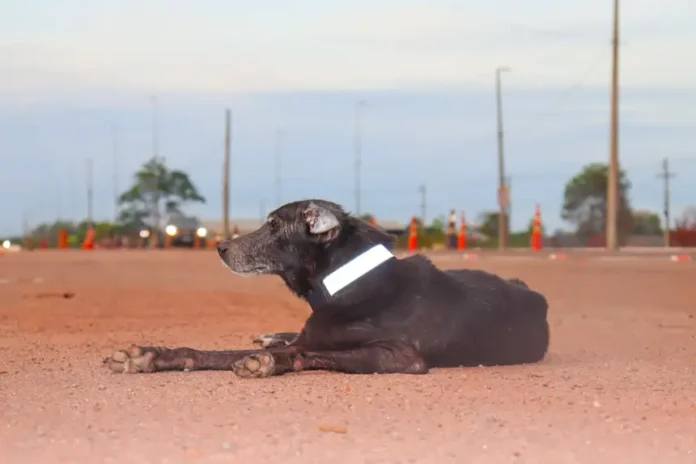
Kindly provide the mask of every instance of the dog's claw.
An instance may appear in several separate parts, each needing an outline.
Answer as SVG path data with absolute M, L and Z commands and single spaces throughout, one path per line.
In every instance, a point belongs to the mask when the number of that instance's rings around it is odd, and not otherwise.
M 264 378 L 273 375 L 275 365 L 275 361 L 273 357 L 270 353 L 258 353 L 254 354 L 251 354 L 233 364 L 233 368 L 236 375 L 243 378 Z

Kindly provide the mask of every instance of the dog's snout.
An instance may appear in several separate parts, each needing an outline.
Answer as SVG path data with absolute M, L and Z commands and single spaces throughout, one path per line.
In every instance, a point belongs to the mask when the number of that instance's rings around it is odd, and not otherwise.
M 229 240 L 225 240 L 218 243 L 217 248 L 218 254 L 222 257 L 224 257 L 229 249 L 230 248 L 230 244 Z

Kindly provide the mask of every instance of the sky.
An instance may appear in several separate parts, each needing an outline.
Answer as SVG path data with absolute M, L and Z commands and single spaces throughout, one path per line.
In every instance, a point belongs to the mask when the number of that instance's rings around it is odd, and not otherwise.
M 426 213 L 428 220 L 457 208 L 474 221 L 480 212 L 496 208 L 497 169 L 495 93 L 495 68 L 509 67 L 502 75 L 506 168 L 512 184 L 512 227 L 526 226 L 539 202 L 547 230 L 569 226 L 560 219 L 564 183 L 587 163 L 608 161 L 612 1 L 497 0 L 493 2 L 395 0 L 335 2 L 309 0 L 252 2 L 232 0 L 160 0 L 115 2 L 76 0 L 0 0 L 0 195 L 6 199 L 0 217 L 0 236 L 18 233 L 25 217 L 30 225 L 57 218 L 83 219 L 87 211 L 87 159 L 92 159 L 95 220 L 114 217 L 114 192 L 126 189 L 136 168 L 153 154 L 152 96 L 157 96 L 158 148 L 171 167 L 188 171 L 208 202 L 187 207 L 187 211 L 209 220 L 221 218 L 221 188 L 225 108 L 233 112 L 231 217 L 256 218 L 277 206 L 275 155 L 278 145 L 281 161 L 281 203 L 308 197 L 331 199 L 355 211 L 355 134 L 356 102 L 365 101 L 361 115 L 362 166 L 361 212 L 404 222 L 421 211 L 420 184 L 426 187 Z M 677 176 L 672 179 L 673 217 L 696 200 L 688 186 L 696 177 L 696 61 L 688 58 L 696 48 L 696 3 L 692 0 L 632 1 L 622 4 L 620 157 L 633 185 L 630 196 L 634 208 L 662 211 L 662 184 L 657 175 L 666 156 Z

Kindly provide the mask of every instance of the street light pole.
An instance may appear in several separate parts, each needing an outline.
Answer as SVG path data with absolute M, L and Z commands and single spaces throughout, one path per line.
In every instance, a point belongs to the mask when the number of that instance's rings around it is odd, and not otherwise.
M 497 111 L 498 168 L 499 172 L 498 200 L 499 204 L 498 231 L 498 237 L 499 249 L 503 250 L 507 248 L 508 228 L 509 221 L 507 216 L 509 199 L 506 184 L 504 156 L 504 139 L 502 105 L 501 82 L 501 73 L 511 71 L 511 69 L 505 66 L 496 68 L 496 89 Z
M 365 101 L 361 100 L 356 103 L 355 114 L 355 203 L 356 209 L 355 213 L 359 216 L 361 212 L 361 168 L 362 146 L 362 113 L 366 103 Z

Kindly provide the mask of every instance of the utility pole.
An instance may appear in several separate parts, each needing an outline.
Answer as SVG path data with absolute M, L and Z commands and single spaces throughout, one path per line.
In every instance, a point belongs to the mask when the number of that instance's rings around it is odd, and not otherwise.
M 90 157 L 86 162 L 87 170 L 87 224 L 88 228 L 91 228 L 93 224 L 93 161 Z
M 609 251 L 614 251 L 618 249 L 618 219 L 619 197 L 619 143 L 618 139 L 619 113 L 619 19 L 619 0 L 614 0 L 613 39 L 611 98 L 611 118 L 610 137 L 611 141 L 607 188 L 606 225 L 606 249 Z
M 366 102 L 360 99 L 356 104 L 355 113 L 355 193 L 356 215 L 359 216 L 361 212 L 361 168 L 362 146 L 362 115 Z
M 119 145 L 119 134 L 117 126 L 112 126 L 113 148 L 113 159 L 112 174 L 113 190 L 114 212 L 114 223 L 118 222 L 119 199 L 118 186 L 118 178 L 117 173 L 118 167 Z
M 152 108 L 152 115 L 151 113 L 152 121 L 152 151 L 154 159 L 158 160 L 160 155 L 159 150 L 159 127 L 158 112 L 159 101 L 157 96 L 151 96 Z
M 275 138 L 275 151 L 274 155 L 275 159 L 275 197 L 276 207 L 280 207 L 282 203 L 282 162 L 281 155 L 282 141 L 282 137 L 283 133 L 280 129 L 276 129 Z
M 426 185 L 422 184 L 419 189 L 419 191 L 421 195 L 421 214 L 423 226 L 425 228 L 427 223 L 426 221 L 427 203 L 426 199 L 427 195 Z
M 161 222 L 159 206 L 159 194 L 158 190 L 159 182 L 159 169 L 156 167 L 159 161 L 164 162 L 163 157 L 160 161 L 159 146 L 158 102 L 157 96 L 151 96 L 152 110 L 152 161 L 155 165 L 155 172 L 156 176 L 153 177 L 149 187 L 151 198 L 151 212 L 154 222 L 155 229 L 159 231 L 161 227 Z
M 498 219 L 498 235 L 499 249 L 504 251 L 507 247 L 508 237 L 508 216 L 509 196 L 506 184 L 504 149 L 503 114 L 502 105 L 501 78 L 501 73 L 511 71 L 511 69 L 505 66 L 496 68 L 496 90 L 497 112 L 497 129 L 499 182 L 498 189 L 499 214 Z
M 664 193 L 664 207 L 663 211 L 664 217 L 664 246 L 669 248 L 670 244 L 670 192 L 671 194 L 670 178 L 675 177 L 675 173 L 669 171 L 669 163 L 667 158 L 664 158 L 662 165 L 662 172 L 656 176 L 663 179 Z
M 223 178 L 223 220 L 224 238 L 228 241 L 231 237 L 229 225 L 230 201 L 230 177 L 231 155 L 231 131 L 232 117 L 230 109 L 226 109 L 225 116 L 225 136 L 224 155 Z

